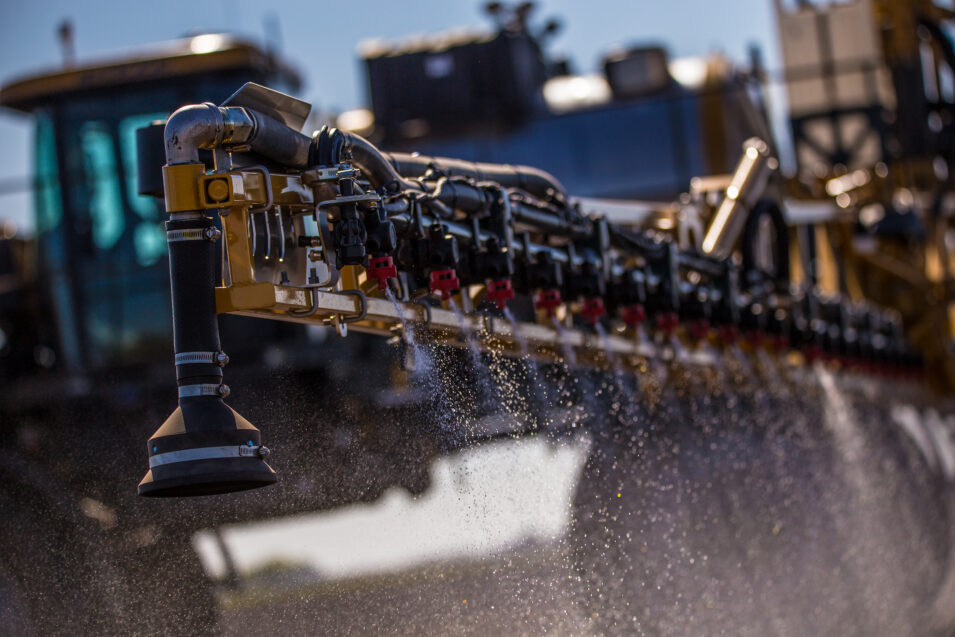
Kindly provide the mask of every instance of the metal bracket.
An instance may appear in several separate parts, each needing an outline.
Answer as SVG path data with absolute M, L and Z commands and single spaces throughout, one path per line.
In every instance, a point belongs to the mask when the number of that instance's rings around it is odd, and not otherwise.
M 310 297 L 310 308 L 302 310 L 295 308 L 291 308 L 287 310 L 287 313 L 292 316 L 304 318 L 312 316 L 319 310 L 318 295 L 318 290 L 316 286 L 308 289 Z
M 348 203 L 354 203 L 368 201 L 380 202 L 381 198 L 377 193 L 369 193 L 367 194 L 336 197 L 336 199 L 323 201 L 316 205 L 316 212 L 328 207 L 337 206 Z
M 368 302 L 367 297 L 363 291 L 359 290 L 341 290 L 339 294 L 354 296 L 359 299 L 359 311 L 357 315 L 349 316 L 339 313 L 334 315 L 334 317 L 325 321 L 326 325 L 333 324 L 341 336 L 347 335 L 347 324 L 364 320 L 366 318 L 368 309 Z M 302 318 L 312 316 L 319 310 L 318 293 L 318 288 L 309 288 L 311 308 L 304 310 L 292 308 L 286 311 L 291 315 Z
M 368 308 L 368 302 L 366 294 L 361 290 L 355 289 L 353 290 L 344 290 L 340 292 L 343 294 L 353 296 L 359 299 L 359 305 L 360 307 L 358 315 L 354 316 L 344 317 L 344 322 L 349 323 L 360 321 L 366 319 Z
M 222 106 L 244 107 L 256 111 L 281 122 L 294 130 L 300 130 L 305 123 L 311 110 L 311 105 L 304 101 L 252 82 L 248 82 L 222 103 Z
M 266 193 L 266 203 L 262 206 L 249 207 L 249 213 L 267 211 L 273 206 L 274 200 L 271 182 L 271 175 L 268 168 L 262 165 L 254 165 L 256 166 L 243 167 L 240 171 L 247 172 L 260 172 L 263 176 Z
M 354 316 L 346 316 L 342 314 L 337 314 L 331 319 L 325 322 L 335 326 L 338 333 L 343 337 L 347 336 L 347 324 L 364 320 L 367 315 L 368 306 L 367 297 L 363 291 L 357 290 L 344 290 L 339 293 L 357 297 L 359 300 L 360 309 L 358 314 Z

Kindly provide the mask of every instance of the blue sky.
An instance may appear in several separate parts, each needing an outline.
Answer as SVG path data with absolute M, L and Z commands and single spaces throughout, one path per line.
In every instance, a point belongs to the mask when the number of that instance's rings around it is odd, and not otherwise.
M 79 61 L 120 52 L 130 47 L 170 39 L 201 31 L 230 31 L 263 40 L 267 20 L 278 20 L 283 52 L 302 72 L 306 83 L 301 96 L 324 110 L 342 110 L 365 104 L 364 83 L 355 52 L 359 41 L 371 37 L 397 38 L 455 27 L 482 27 L 488 24 L 479 7 L 484 3 L 471 0 L 419 0 L 404 2 L 373 0 L 351 3 L 326 0 L 296 0 L 274 3 L 245 0 L 137 2 L 126 0 L 73 0 L 69 2 L 45 0 L 0 0 L 0 84 L 26 73 L 58 67 L 61 59 L 55 32 L 60 21 L 69 17 L 74 23 L 76 48 Z M 537 19 L 554 16 L 562 19 L 564 28 L 553 41 L 552 50 L 571 56 L 576 71 L 595 71 L 602 53 L 615 45 L 651 41 L 665 44 L 673 56 L 697 55 L 718 50 L 742 62 L 751 43 L 761 45 L 768 68 L 779 68 L 771 0 L 543 0 L 538 3 Z M 0 111 L 0 190 L 10 180 L 30 175 L 31 122 L 27 117 Z M 29 226 L 30 197 L 22 193 L 17 195 L 0 195 L 0 219 L 15 219 L 19 224 Z

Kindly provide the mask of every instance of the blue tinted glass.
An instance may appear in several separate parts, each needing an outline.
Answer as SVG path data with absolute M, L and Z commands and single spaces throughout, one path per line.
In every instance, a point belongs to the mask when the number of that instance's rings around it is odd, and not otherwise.
M 46 232 L 56 227 L 62 219 L 62 207 L 60 197 L 59 179 L 54 132 L 54 128 L 49 118 L 43 114 L 38 114 L 36 121 L 34 166 L 36 186 L 35 195 L 36 217 L 36 230 L 38 234 Z
M 149 266 L 154 264 L 167 253 L 167 244 L 165 231 L 161 223 L 150 221 L 144 221 L 137 224 L 134 231 L 134 246 L 137 263 L 142 266 Z
M 96 246 L 101 249 L 108 249 L 116 244 L 123 232 L 125 222 L 115 155 L 112 137 L 102 122 L 87 122 L 80 128 L 80 144 L 83 152 L 86 183 L 89 190 L 89 215 L 91 219 L 93 239 Z

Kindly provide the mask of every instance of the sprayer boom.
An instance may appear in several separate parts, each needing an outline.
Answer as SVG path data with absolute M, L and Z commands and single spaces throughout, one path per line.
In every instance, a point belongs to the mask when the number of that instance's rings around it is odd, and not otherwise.
M 472 342 L 499 352 L 560 359 L 571 348 L 579 364 L 604 365 L 609 357 L 634 369 L 656 355 L 704 365 L 737 340 L 772 350 L 792 360 L 826 356 L 857 368 L 911 370 L 920 360 L 906 342 L 897 312 L 841 296 L 821 294 L 814 286 L 813 267 L 804 261 L 798 221 L 788 217 L 777 193 L 776 162 L 763 140 L 748 139 L 734 175 L 697 181 L 681 204 L 635 205 L 623 224 L 587 211 L 550 175 L 538 169 L 384 152 L 357 135 L 325 127 L 310 138 L 298 132 L 310 108 L 303 101 L 249 83 L 222 105 L 190 105 L 175 112 L 164 126 L 164 177 L 180 408 L 149 442 L 150 472 L 139 487 L 143 495 L 193 495 L 256 487 L 274 481 L 256 430 L 221 401 L 229 392 L 221 377 L 225 362 L 216 325 L 217 312 L 334 327 L 344 337 L 349 329 L 399 337 L 412 328 L 453 346 Z M 840 221 L 834 206 L 816 225 Z

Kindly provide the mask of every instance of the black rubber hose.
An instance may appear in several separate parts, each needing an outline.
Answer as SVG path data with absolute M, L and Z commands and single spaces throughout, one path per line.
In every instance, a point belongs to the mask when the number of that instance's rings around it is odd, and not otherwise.
M 394 168 L 385 154 L 364 138 L 354 133 L 342 133 L 345 137 L 344 151 L 350 154 L 352 162 L 362 171 L 363 177 L 369 181 L 376 190 L 383 189 L 388 192 L 409 191 L 420 191 L 421 189 L 418 185 L 404 179 Z
M 568 219 L 550 212 L 517 202 L 511 202 L 511 213 L 514 220 L 534 227 L 544 233 L 567 236 L 573 240 L 587 240 L 592 238 L 592 226 L 588 223 L 580 223 L 582 220 Z
M 443 203 L 453 209 L 458 209 L 470 214 L 482 213 L 488 210 L 493 202 L 493 198 L 488 190 L 443 177 L 436 182 L 432 191 L 429 196 Z
M 544 199 L 555 194 L 566 196 L 566 191 L 557 179 L 545 171 L 530 167 L 501 164 L 479 163 L 456 159 L 399 153 L 384 153 L 395 170 L 401 177 L 413 178 L 422 177 L 430 171 L 437 171 L 449 177 L 464 177 L 480 181 L 496 182 L 505 187 L 523 190 L 537 197 Z
M 790 281 L 789 227 L 779 206 L 773 200 L 763 199 L 758 202 L 748 216 L 741 241 L 741 247 L 744 273 L 758 273 L 772 281 L 778 291 L 787 291 Z M 766 272 L 759 269 L 757 255 L 759 248 L 758 244 L 760 225 L 762 216 L 767 216 L 771 221 L 774 231 L 775 244 L 773 246 L 773 271 Z
M 220 352 L 220 344 L 215 297 L 215 261 L 217 245 L 211 241 L 199 239 L 194 240 L 170 241 L 168 245 L 175 352 Z M 222 368 L 211 363 L 177 365 L 177 379 L 180 385 L 221 382 Z M 166 230 L 198 234 L 214 229 L 214 222 L 208 217 L 202 216 L 183 220 L 171 220 L 166 222 Z
M 664 254 L 666 248 L 664 244 L 657 242 L 642 234 L 613 224 L 608 224 L 608 228 L 610 236 L 611 245 L 626 250 L 632 250 L 643 256 L 651 258 L 661 258 Z
M 286 166 L 302 169 L 308 168 L 311 139 L 297 131 L 270 117 L 249 109 L 255 124 L 255 130 L 248 143 L 251 151 Z

